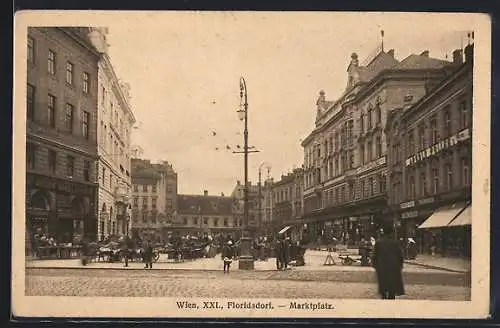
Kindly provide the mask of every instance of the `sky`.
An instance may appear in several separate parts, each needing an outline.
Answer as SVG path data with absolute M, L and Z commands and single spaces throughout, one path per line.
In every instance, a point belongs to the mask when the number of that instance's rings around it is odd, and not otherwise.
M 132 98 L 131 103 L 137 122 L 132 136 L 133 144 L 143 148 L 143 157 L 153 161 L 166 160 L 172 163 L 178 174 L 178 192 L 185 194 L 202 194 L 205 189 L 211 194 L 230 193 L 238 180 L 243 181 L 244 155 L 231 153 L 238 145 L 243 146 L 243 122 L 239 121 L 236 113 L 240 105 L 239 76 L 245 77 L 248 92 L 249 144 L 260 151 L 249 155 L 249 180 L 256 182 L 260 165 L 264 179 L 270 167 L 270 174 L 275 180 L 303 163 L 303 153 L 299 142 L 313 130 L 316 110 L 316 101 L 320 90 L 324 90 L 328 100 L 334 100 L 345 90 L 347 70 L 352 51 L 358 53 L 361 63 L 382 43 L 380 30 L 384 30 L 384 46 L 386 50 L 395 49 L 395 57 L 400 61 L 410 54 L 429 50 L 431 57 L 452 60 L 451 52 L 466 43 L 466 32 L 473 27 L 468 19 L 437 14 L 377 14 L 254 12 L 171 12 L 171 13 L 130 16 L 126 18 L 110 20 L 108 40 L 110 57 L 118 76 L 130 85 Z

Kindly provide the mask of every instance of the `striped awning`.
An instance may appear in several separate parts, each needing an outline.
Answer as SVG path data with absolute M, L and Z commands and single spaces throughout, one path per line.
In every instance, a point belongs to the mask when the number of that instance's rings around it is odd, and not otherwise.
M 285 227 L 278 232 L 278 234 L 282 234 L 286 232 L 286 231 L 290 229 L 290 226 L 287 226 Z
M 471 205 L 469 205 L 460 213 L 459 213 L 457 217 L 447 225 L 450 227 L 454 227 L 471 225 L 471 218 L 472 220 L 471 211 Z
M 452 220 L 456 218 L 459 213 L 465 208 L 465 204 L 461 203 L 460 204 L 456 204 L 449 206 L 442 207 L 437 210 L 425 221 L 417 228 L 421 229 L 429 229 L 436 228 L 447 227 Z

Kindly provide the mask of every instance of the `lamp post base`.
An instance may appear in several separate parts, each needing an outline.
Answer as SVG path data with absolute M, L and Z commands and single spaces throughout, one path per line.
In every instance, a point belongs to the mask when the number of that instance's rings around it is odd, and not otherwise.
M 241 240 L 241 254 L 239 258 L 238 265 L 239 269 L 242 270 L 254 270 L 254 259 L 252 253 L 253 244 L 253 240 L 247 237 L 243 237 L 239 240 Z

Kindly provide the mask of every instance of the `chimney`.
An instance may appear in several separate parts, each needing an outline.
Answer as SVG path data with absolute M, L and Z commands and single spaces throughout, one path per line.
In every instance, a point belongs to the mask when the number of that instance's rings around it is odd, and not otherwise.
M 474 51 L 474 49 L 473 44 L 470 44 L 465 47 L 465 61 L 468 63 L 473 63 Z
M 204 196 L 208 196 L 208 191 L 206 190 L 204 190 Z
M 453 63 L 459 65 L 463 63 L 463 60 L 462 49 L 457 49 L 452 52 L 453 59 Z
M 389 55 L 393 58 L 394 58 L 394 49 L 390 49 L 387 53 Z
M 427 57 L 428 59 L 429 55 L 429 51 L 427 50 L 423 51 L 420 55 L 420 56 Z

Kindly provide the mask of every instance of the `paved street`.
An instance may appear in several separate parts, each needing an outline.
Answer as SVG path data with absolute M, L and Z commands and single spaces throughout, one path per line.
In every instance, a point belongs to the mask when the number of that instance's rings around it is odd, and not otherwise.
M 292 297 L 315 298 L 377 298 L 376 285 L 373 274 L 346 272 L 342 274 L 337 273 L 327 275 L 312 271 L 266 272 L 253 272 L 235 271 L 226 276 L 221 272 L 209 272 L 173 270 L 100 270 L 56 269 L 26 269 L 26 295 L 49 296 L 107 296 L 126 297 L 130 296 L 149 297 L 229 297 L 240 298 L 253 297 L 288 298 Z M 451 300 L 470 300 L 470 289 L 449 279 L 452 284 L 441 285 L 433 284 L 407 284 L 405 299 Z M 448 274 L 450 278 L 454 278 L 454 274 Z

